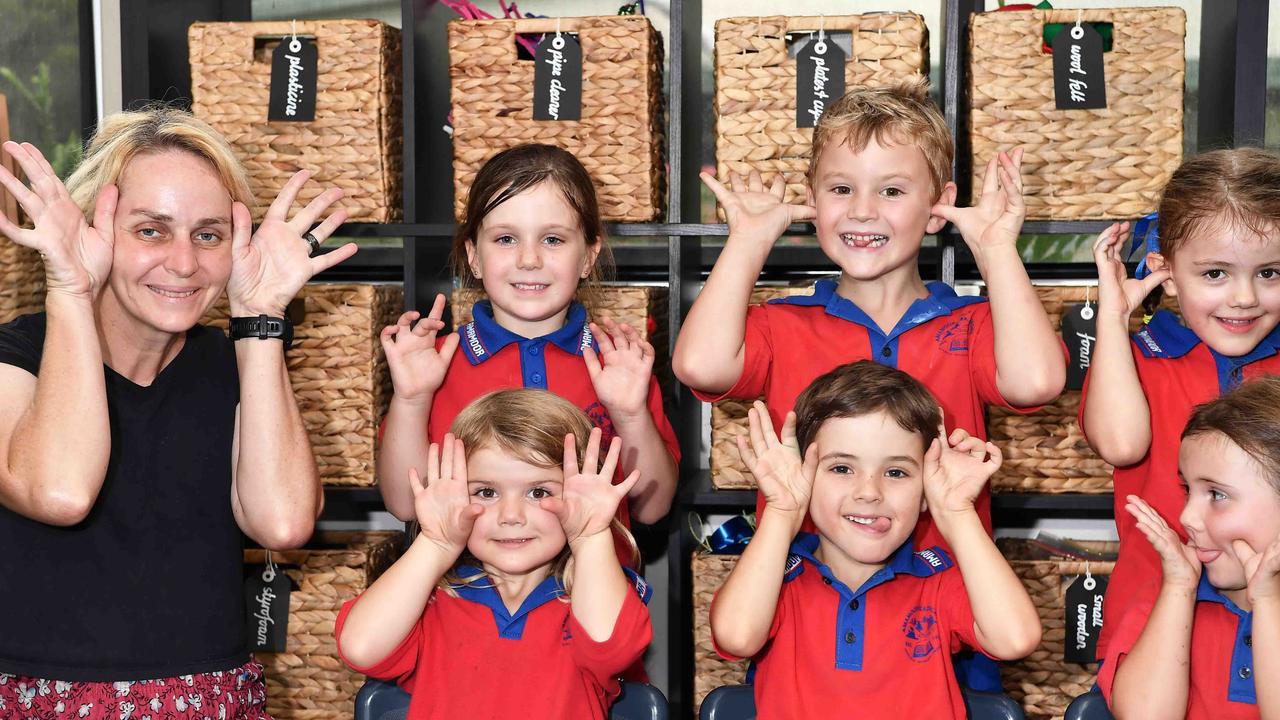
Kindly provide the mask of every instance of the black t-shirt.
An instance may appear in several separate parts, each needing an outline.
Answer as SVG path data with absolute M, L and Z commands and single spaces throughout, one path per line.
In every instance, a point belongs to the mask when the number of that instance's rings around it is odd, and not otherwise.
M 246 662 L 242 562 L 243 538 L 231 511 L 232 443 L 239 390 L 236 360 L 231 341 L 217 329 L 197 326 L 187 333 L 183 348 L 148 387 L 140 387 L 104 365 L 111 438 L 110 458 L 103 486 L 86 520 L 70 528 L 46 525 L 0 508 L 0 672 L 69 681 L 126 681 L 230 669 Z M 0 361 L 38 375 L 46 328 L 45 314 L 23 316 L 0 328 Z M 70 421 L 64 452 L 76 452 L 75 422 Z

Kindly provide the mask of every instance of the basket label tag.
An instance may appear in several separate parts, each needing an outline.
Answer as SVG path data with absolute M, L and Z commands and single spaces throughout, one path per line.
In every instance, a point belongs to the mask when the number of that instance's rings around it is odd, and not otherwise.
M 582 83 L 582 51 L 577 38 L 573 33 L 547 33 L 538 45 L 535 58 L 534 97 L 533 119 L 563 121 L 581 119 Z
M 802 46 L 796 56 L 797 67 L 796 88 L 796 124 L 798 128 L 814 128 L 826 108 L 845 94 L 845 68 L 846 56 L 843 50 L 824 34 L 820 33 Z
M 1064 307 L 1061 324 L 1061 333 L 1068 351 L 1066 389 L 1079 390 L 1083 388 L 1085 376 L 1090 366 L 1091 354 L 1096 342 L 1096 311 L 1091 303 L 1073 304 Z
M 1107 107 L 1102 38 L 1089 23 L 1077 23 L 1066 28 L 1052 39 L 1055 98 L 1056 108 L 1064 110 L 1077 109 L 1098 109 Z
M 284 653 L 287 645 L 289 604 L 291 588 L 290 578 L 280 567 L 270 563 L 266 565 L 252 565 L 247 567 L 248 575 L 245 582 L 245 594 L 247 626 L 247 642 L 250 652 Z
M 1086 663 L 1095 663 L 1097 640 L 1102 627 L 1103 602 L 1108 578 L 1104 575 L 1095 576 L 1087 572 L 1084 576 L 1079 576 L 1067 589 L 1065 594 L 1066 630 L 1064 657 L 1065 662 Z
M 313 121 L 315 117 L 318 54 L 314 39 L 287 35 L 273 51 L 268 121 Z

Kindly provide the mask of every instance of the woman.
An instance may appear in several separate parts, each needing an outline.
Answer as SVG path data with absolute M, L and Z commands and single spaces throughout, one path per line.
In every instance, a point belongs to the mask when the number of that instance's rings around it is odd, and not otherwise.
M 225 141 L 213 129 L 180 110 L 159 108 L 105 117 L 78 168 L 64 187 L 40 152 L 28 143 L 4 145 L 29 178 L 30 189 L 0 168 L 0 179 L 35 224 L 27 230 L 0 214 L 0 234 L 43 255 L 47 288 L 45 311 L 0 326 L 0 548 L 0 571 L 8 590 L 0 600 L 0 717 L 161 717 L 194 710 L 194 717 L 265 718 L 265 685 L 245 646 L 241 532 L 270 550 L 299 546 L 310 536 L 323 499 L 316 466 L 287 376 L 284 339 L 254 333 L 236 341 L 197 323 L 226 289 L 233 318 L 284 318 L 287 304 L 311 276 L 353 255 L 353 244 L 319 257 L 308 257 L 347 217 L 339 209 L 306 234 L 342 191 L 326 190 L 290 219 L 287 215 L 309 175 L 299 171 L 283 189 L 253 233 L 246 175 Z

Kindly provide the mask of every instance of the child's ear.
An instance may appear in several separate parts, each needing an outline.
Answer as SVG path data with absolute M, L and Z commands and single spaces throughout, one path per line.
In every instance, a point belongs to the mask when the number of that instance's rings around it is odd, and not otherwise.
M 954 205 L 956 200 L 957 192 L 957 185 L 953 182 L 947 182 L 944 186 L 941 193 L 935 204 Z M 939 216 L 931 214 L 926 226 L 926 232 L 932 234 L 939 232 L 946 225 L 946 220 Z
M 587 252 L 585 256 L 580 278 L 585 279 L 590 276 L 602 247 L 604 241 L 602 237 L 596 236 L 596 243 L 587 245 Z
M 474 277 L 478 280 L 482 279 L 481 275 L 480 264 L 478 261 L 476 245 L 473 240 L 469 239 L 464 241 L 464 245 L 467 257 L 467 262 Z
M 1151 252 L 1146 255 L 1146 266 L 1152 273 L 1162 270 L 1172 270 L 1170 262 L 1160 253 L 1155 252 Z M 1161 283 L 1161 287 L 1166 295 L 1172 297 L 1176 297 L 1177 293 L 1177 287 L 1171 278 Z

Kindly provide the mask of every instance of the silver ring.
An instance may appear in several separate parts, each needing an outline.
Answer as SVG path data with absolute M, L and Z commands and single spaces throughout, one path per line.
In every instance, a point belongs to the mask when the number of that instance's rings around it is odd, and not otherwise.
M 316 238 L 312 232 L 308 231 L 301 236 L 309 244 L 309 256 L 314 256 L 321 244 L 320 240 Z

